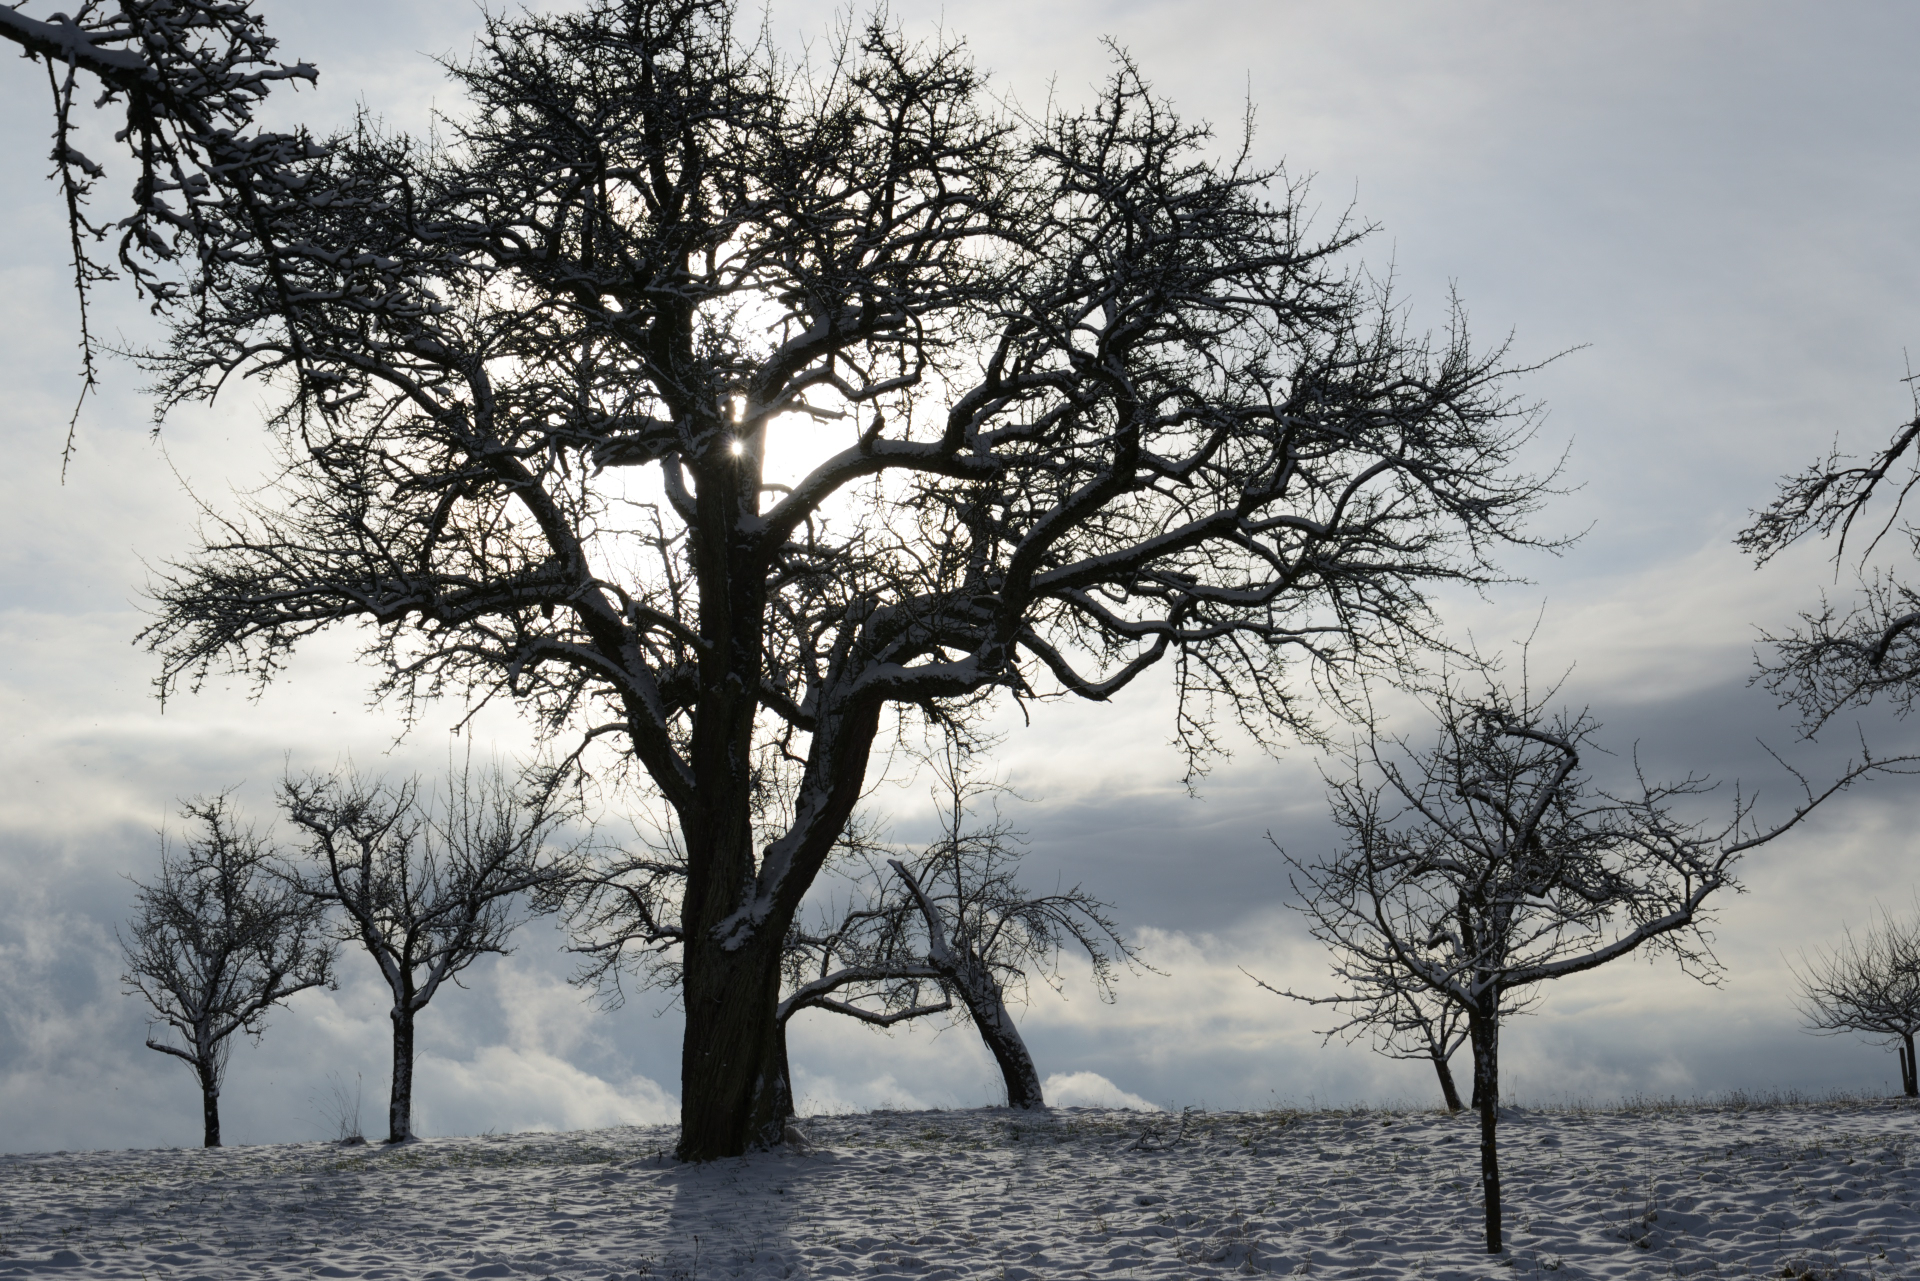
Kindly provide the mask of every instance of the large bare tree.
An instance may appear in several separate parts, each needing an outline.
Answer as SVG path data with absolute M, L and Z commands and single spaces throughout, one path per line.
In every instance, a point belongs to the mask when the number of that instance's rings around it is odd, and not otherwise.
M 1840 944 L 1830 951 L 1819 950 L 1794 973 L 1800 992 L 1799 1008 L 1811 1031 L 1829 1034 L 1851 1032 L 1880 1037 L 1897 1044 L 1904 1095 L 1920 1098 L 1920 1077 L 1915 1058 L 1915 1035 L 1920 1032 L 1920 919 L 1896 920 L 1883 911 L 1878 922 L 1857 935 L 1848 930 Z
M 1314 235 L 1299 187 L 1181 120 L 1124 58 L 1091 107 L 1027 117 L 998 107 L 956 44 L 916 45 L 881 25 L 855 29 L 820 61 L 795 63 L 735 31 L 729 0 L 587 0 L 577 11 L 489 17 L 473 61 L 448 68 L 465 102 L 431 145 L 362 128 L 273 152 L 273 164 L 190 173 L 204 245 L 170 347 L 154 357 L 163 410 L 255 374 L 280 390 L 285 470 L 154 584 L 163 692 L 227 665 L 270 680 L 305 636 L 356 624 L 388 700 L 514 698 L 548 729 L 612 740 L 668 809 L 684 850 L 682 1155 L 709 1159 L 780 1140 L 776 1014 L 788 925 L 856 805 L 887 708 L 940 709 L 994 691 L 1105 700 L 1164 662 L 1180 690 L 1178 739 L 1199 762 L 1222 715 L 1263 735 L 1301 726 L 1306 686 L 1410 662 L 1428 637 L 1430 587 L 1496 580 L 1494 556 L 1547 491 L 1512 465 L 1532 420 L 1510 394 L 1504 352 L 1474 349 L 1458 316 L 1438 338 L 1407 332 L 1398 305 L 1346 256 L 1362 232 L 1342 222 Z M 755 809 L 774 757 L 795 763 L 783 804 Z
M 1348 1009 L 1379 1018 L 1391 1039 L 1408 1002 L 1444 1001 L 1464 1015 L 1474 1064 L 1473 1097 L 1478 1110 L 1486 1250 L 1502 1251 L 1501 1190 L 1497 1148 L 1499 1032 L 1504 1019 L 1541 984 L 1585 972 L 1645 949 L 1668 954 L 1694 977 L 1712 980 L 1718 969 L 1702 928 L 1709 898 L 1738 888 L 1735 870 L 1742 855 L 1786 833 L 1823 801 L 1869 773 L 1907 769 L 1909 762 L 1863 759 L 1818 793 L 1801 780 L 1802 800 L 1785 822 L 1763 829 L 1752 822 L 1752 800 L 1736 796 L 1728 820 L 1710 825 L 1680 812 L 1708 789 L 1698 777 L 1660 785 L 1639 776 L 1628 791 L 1606 791 L 1590 781 L 1585 759 L 1599 726 L 1587 713 L 1549 712 L 1525 685 L 1512 695 L 1489 673 L 1483 690 L 1447 684 L 1432 695 L 1437 740 L 1426 750 L 1378 731 L 1350 752 L 1349 772 L 1330 780 L 1334 819 L 1345 840 L 1325 863 L 1290 857 L 1296 894 L 1317 937 L 1330 948 Z
M 136 880 L 136 912 L 120 941 L 128 968 L 122 980 L 146 1000 L 158 1018 L 178 1035 L 178 1042 L 148 1037 L 148 1048 L 182 1059 L 194 1072 L 202 1093 L 204 1147 L 221 1147 L 219 1099 L 233 1034 L 243 1032 L 259 1039 L 268 1010 L 300 991 L 332 982 L 333 948 L 320 937 L 320 905 L 294 891 L 276 874 L 278 854 L 268 839 L 237 825 L 226 794 L 186 802 L 182 813 L 192 826 L 181 848 L 162 843 L 159 880 L 149 885 Z
M 364 947 L 391 992 L 392 1055 L 388 1143 L 413 1138 L 412 1102 L 416 1019 L 443 986 L 485 955 L 508 953 L 507 939 L 523 920 L 517 906 L 563 879 L 569 868 L 567 853 L 551 845 L 557 829 L 572 816 L 550 780 L 530 789 L 517 789 L 497 770 L 451 772 L 444 794 L 423 796 L 418 778 L 389 784 L 348 772 L 286 780 L 280 802 L 288 818 L 307 837 L 305 859 L 295 870 L 294 883 L 310 902 L 338 909 L 340 938 Z

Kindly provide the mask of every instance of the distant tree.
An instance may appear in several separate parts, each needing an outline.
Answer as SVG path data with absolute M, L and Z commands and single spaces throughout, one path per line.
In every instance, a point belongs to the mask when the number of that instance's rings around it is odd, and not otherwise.
M 1099 996 L 1110 1001 L 1117 971 L 1140 964 L 1137 950 L 1108 914 L 1109 906 L 1079 886 L 1049 894 L 1035 894 L 1017 876 L 1025 839 L 999 811 L 998 798 L 1010 789 L 978 771 L 980 743 L 963 746 L 951 736 L 931 759 L 941 836 L 916 854 L 905 858 L 872 839 L 850 841 L 854 903 L 829 933 L 796 936 L 795 953 L 812 963 L 813 978 L 782 1000 L 783 1017 L 813 1005 L 882 1025 L 938 1012 L 957 1002 L 997 1062 L 1010 1108 L 1044 1108 L 1040 1075 L 1009 1008 L 1009 999 L 1022 1000 L 1033 977 L 1061 991 L 1060 959 L 1068 950 L 1087 959 Z M 924 990 L 930 982 L 946 999 L 935 1005 Z M 992 814 L 981 814 L 981 801 L 991 796 Z
M 320 906 L 294 890 L 273 873 L 277 853 L 267 839 L 236 825 L 227 794 L 186 802 L 181 813 L 194 826 L 180 851 L 162 842 L 159 881 L 149 884 L 136 881 L 136 912 L 120 942 L 128 968 L 122 978 L 180 1038 L 180 1044 L 149 1038 L 148 1048 L 180 1058 L 194 1071 L 203 1099 L 204 1147 L 221 1146 L 219 1098 L 233 1033 L 244 1032 L 258 1039 L 264 1030 L 266 1011 L 295 993 L 331 982 L 332 948 L 319 938 Z
M 1345 222 L 1314 234 L 1302 189 L 1178 117 L 1123 56 L 1091 108 L 1027 117 L 1002 108 L 956 44 L 917 45 L 876 21 L 810 64 L 736 31 L 731 0 L 586 0 L 577 10 L 489 16 L 437 142 L 386 136 L 369 124 L 327 139 L 257 134 L 249 110 L 273 80 L 312 74 L 273 62 L 248 5 L 127 0 L 58 22 L 8 10 L 0 35 L 123 94 L 139 190 L 127 257 L 176 283 L 172 338 L 153 360 L 161 412 L 257 374 L 275 391 L 283 468 L 153 586 L 166 691 L 229 665 L 267 682 L 305 638 L 335 625 L 363 628 L 385 697 L 513 699 L 548 730 L 609 740 L 673 814 L 687 860 L 678 941 L 685 1010 L 680 1154 L 705 1160 L 780 1141 L 776 1020 L 789 927 L 856 806 L 888 708 L 944 710 L 995 691 L 1104 700 L 1165 662 L 1179 691 L 1176 733 L 1197 768 L 1214 747 L 1213 716 L 1310 732 L 1302 685 L 1416 664 L 1433 628 L 1427 596 L 1436 584 L 1487 583 L 1550 484 L 1515 467 L 1533 417 L 1512 395 L 1504 351 L 1474 349 L 1458 313 L 1438 338 L 1407 331 L 1396 299 L 1345 256 L 1363 233 Z M 798 762 L 778 829 L 755 825 L 761 764 L 783 754 Z
M 1735 796 L 1731 818 L 1715 827 L 1678 816 L 1675 807 L 1709 790 L 1698 777 L 1656 786 L 1641 776 L 1625 794 L 1598 789 L 1583 771 L 1583 756 L 1599 727 L 1586 712 L 1549 714 L 1523 685 L 1517 698 L 1488 676 L 1484 691 L 1471 696 L 1450 683 L 1432 695 L 1438 742 L 1422 752 L 1377 730 L 1350 751 L 1348 773 L 1331 780 L 1334 820 L 1345 838 L 1342 848 L 1325 864 L 1293 859 L 1294 889 L 1347 990 L 1339 997 L 1359 1013 L 1399 1019 L 1407 999 L 1445 1001 L 1464 1015 L 1474 1064 L 1474 1098 L 1479 1112 L 1486 1249 L 1502 1250 L 1500 1180 L 1497 1153 L 1499 1031 L 1504 1016 L 1538 984 L 1594 969 L 1646 947 L 1673 956 L 1690 975 L 1711 981 L 1718 970 L 1702 928 L 1707 900 L 1738 885 L 1733 873 L 1741 855 L 1788 832 L 1817 805 L 1864 775 L 1906 765 L 1866 758 L 1817 795 L 1800 779 L 1804 800 L 1784 824 L 1764 830 L 1750 824 L 1751 801 Z
M 885 848 L 874 825 L 857 814 L 828 868 L 829 876 L 853 889 L 848 900 L 807 920 L 799 918 L 789 929 L 782 999 L 776 1009 L 779 1073 L 783 1110 L 792 1116 L 795 1103 L 787 1034 L 792 1017 L 809 1008 L 838 1014 L 883 1029 L 955 1008 L 937 969 L 926 959 L 906 953 L 899 923 L 899 905 L 873 893 L 878 886 L 876 850 L 883 859 Z
M 1821 951 L 1794 973 L 1800 993 L 1799 1008 L 1811 1031 L 1829 1034 L 1851 1032 L 1886 1038 L 1898 1043 L 1903 1093 L 1908 1097 L 1920 1097 L 1920 1074 L 1916 1073 L 1915 1036 L 1920 1030 L 1920 917 L 1897 921 L 1883 912 L 1878 923 L 1858 936 L 1847 930 L 1841 944 L 1830 952 Z
M 1478 1105 L 1478 1097 L 1462 1102 L 1450 1059 L 1469 1039 L 1466 1010 L 1441 996 L 1406 971 L 1386 966 L 1364 983 L 1353 981 L 1354 995 L 1309 996 L 1272 985 L 1243 969 L 1261 988 L 1306 1004 L 1334 1006 L 1347 1016 L 1341 1022 L 1320 1032 L 1324 1043 L 1338 1037 L 1351 1044 L 1362 1036 L 1371 1036 L 1373 1051 L 1391 1059 L 1426 1061 L 1434 1068 L 1445 1106 L 1451 1114 Z M 1502 1013 L 1505 1018 L 1521 1012 L 1522 1005 L 1511 1003 Z
M 568 870 L 568 855 L 549 843 L 572 813 L 554 782 L 518 789 L 495 768 L 477 773 L 469 769 L 450 773 L 444 794 L 423 795 L 419 778 L 388 784 L 349 772 L 287 780 L 280 789 L 283 812 L 307 837 L 306 855 L 294 873 L 297 887 L 311 902 L 339 909 L 339 939 L 359 943 L 375 962 L 392 995 L 392 1069 L 387 1143 L 411 1138 L 416 1019 L 442 987 L 484 955 L 508 953 L 507 939 L 525 918 L 515 907 L 533 893 L 552 889 Z

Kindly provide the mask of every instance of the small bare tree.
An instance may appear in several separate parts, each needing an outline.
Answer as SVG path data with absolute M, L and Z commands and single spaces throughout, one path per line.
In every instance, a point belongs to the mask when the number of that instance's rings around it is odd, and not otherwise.
M 227 794 L 185 802 L 181 814 L 198 828 L 177 852 L 162 841 L 160 877 L 153 885 L 135 881 L 137 909 L 120 941 L 128 968 L 122 978 L 179 1037 L 181 1045 L 149 1036 L 147 1047 L 183 1060 L 194 1072 L 203 1096 L 204 1147 L 221 1147 L 219 1095 L 233 1033 L 261 1036 L 267 1010 L 295 993 L 331 982 L 332 948 L 319 938 L 320 907 L 271 874 L 276 852 L 268 840 L 236 825 Z
M 1425 1060 L 1434 1068 L 1444 1102 L 1450 1114 L 1479 1105 L 1477 1096 L 1463 1104 L 1451 1065 L 1451 1056 L 1469 1040 L 1466 1012 L 1408 975 L 1383 972 L 1375 983 L 1354 985 L 1360 990 L 1353 995 L 1309 996 L 1272 985 L 1243 969 L 1259 987 L 1305 1004 L 1333 1006 L 1346 1016 L 1340 1023 L 1320 1031 L 1324 1044 L 1337 1037 L 1349 1044 L 1370 1035 L 1374 1052 L 1398 1060 Z M 1521 1012 L 1521 1007 L 1511 1006 L 1504 1012 L 1509 1016 Z
M 942 1011 L 956 1002 L 981 1036 L 1001 1071 L 1010 1108 L 1045 1107 L 1040 1077 L 1008 1005 L 1023 998 L 1032 976 L 1061 991 L 1060 957 L 1069 950 L 1087 957 L 1099 995 L 1110 1000 L 1119 969 L 1141 965 L 1137 951 L 1108 914 L 1109 906 L 1078 886 L 1052 894 L 1034 894 L 1017 879 L 1025 840 L 1000 811 L 997 799 L 1011 789 L 975 769 L 977 753 L 992 745 L 950 736 L 929 761 L 934 773 L 941 835 L 924 849 L 906 859 L 858 832 L 849 837 L 856 901 L 834 930 L 819 936 L 796 935 L 796 950 L 815 963 L 816 978 L 785 998 L 782 1015 L 814 1005 L 883 1025 Z M 936 1005 L 924 991 L 929 982 L 946 998 Z
M 1820 952 L 1793 972 L 1800 988 L 1799 1009 L 1811 1031 L 1826 1034 L 1853 1032 L 1884 1038 L 1898 1045 L 1903 1092 L 1906 1097 L 1920 1097 L 1920 1082 L 1917 1078 L 1914 1037 L 1920 1030 L 1920 918 L 1897 921 L 1883 911 L 1878 923 L 1858 936 L 1847 930 L 1840 945 L 1830 952 Z
M 514 907 L 529 894 L 552 888 L 568 871 L 569 853 L 550 846 L 557 829 L 574 815 L 554 779 L 517 789 L 496 768 L 476 773 L 469 769 L 450 773 L 445 796 L 423 796 L 418 778 L 391 785 L 348 772 L 286 780 L 280 800 L 288 818 L 308 835 L 306 859 L 296 873 L 298 887 L 312 901 L 341 909 L 340 938 L 365 947 L 392 993 L 393 1062 L 387 1143 L 411 1138 L 415 1021 L 440 988 L 485 955 L 508 953 L 507 939 L 525 918 Z
M 1543 983 L 1590 970 L 1644 948 L 1666 952 L 1692 976 L 1711 981 L 1719 971 L 1702 928 L 1707 900 L 1738 885 L 1733 872 L 1743 854 L 1787 832 L 1818 804 L 1866 774 L 1905 764 L 1866 757 L 1818 794 L 1800 780 L 1804 800 L 1785 823 L 1763 830 L 1750 823 L 1752 801 L 1736 795 L 1730 819 L 1714 827 L 1685 819 L 1675 809 L 1710 789 L 1699 777 L 1652 785 L 1641 774 L 1624 794 L 1598 789 L 1583 771 L 1583 757 L 1599 727 L 1586 712 L 1549 714 L 1525 687 L 1513 697 L 1489 675 L 1484 692 L 1470 697 L 1449 682 L 1433 696 L 1438 742 L 1425 752 L 1375 730 L 1349 757 L 1350 774 L 1331 781 L 1334 820 L 1346 837 L 1342 849 L 1325 865 L 1292 860 L 1293 885 L 1316 936 L 1335 953 L 1342 1004 L 1384 1017 L 1390 1040 L 1409 1000 L 1446 1002 L 1464 1015 L 1474 1062 L 1487 1252 L 1501 1252 L 1501 1195 L 1497 1151 L 1499 1029 L 1515 1002 Z

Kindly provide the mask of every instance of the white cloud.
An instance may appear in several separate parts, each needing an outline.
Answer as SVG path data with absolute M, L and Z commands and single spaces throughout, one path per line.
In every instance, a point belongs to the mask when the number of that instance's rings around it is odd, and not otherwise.
M 1159 1106 L 1137 1095 L 1121 1089 L 1102 1075 L 1089 1071 L 1050 1074 L 1042 1083 L 1042 1093 L 1051 1107 L 1089 1107 L 1122 1109 L 1140 1111 L 1163 1111 Z
M 487 1117 L 488 1127 L 497 1132 L 559 1131 L 674 1122 L 678 1119 L 678 1099 L 651 1079 L 636 1075 L 617 1084 L 585 1071 L 553 1053 L 516 1046 L 492 1044 L 463 1062 L 423 1055 L 416 1067 L 418 1131 L 429 1134 L 449 1132 L 448 1127 L 436 1125 L 435 1117 L 458 1117 L 454 1130 L 475 1117 Z

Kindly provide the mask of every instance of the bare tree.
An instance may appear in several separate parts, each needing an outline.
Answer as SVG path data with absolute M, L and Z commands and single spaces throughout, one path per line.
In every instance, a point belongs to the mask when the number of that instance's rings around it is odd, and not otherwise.
M 1426 751 L 1377 732 L 1350 753 L 1351 772 L 1331 781 L 1334 820 L 1345 836 L 1343 848 L 1324 865 L 1292 859 L 1293 885 L 1317 937 L 1333 951 L 1343 1000 L 1359 1013 L 1385 1016 L 1389 1037 L 1407 999 L 1445 1001 L 1464 1015 L 1473 1056 L 1487 1252 L 1501 1252 L 1501 1194 L 1497 1152 L 1499 1032 L 1503 1018 L 1538 985 L 1599 967 L 1644 948 L 1670 955 L 1691 975 L 1711 982 L 1718 970 L 1703 929 L 1706 901 L 1738 886 L 1734 870 L 1743 854 L 1784 834 L 1823 801 L 1865 775 L 1906 765 L 1866 757 L 1818 794 L 1799 779 L 1804 798 L 1786 822 L 1764 830 L 1751 822 L 1752 801 L 1735 795 L 1732 816 L 1717 826 L 1687 819 L 1675 811 L 1710 789 L 1698 778 L 1654 785 L 1639 774 L 1628 792 L 1602 791 L 1585 774 L 1583 757 L 1599 727 L 1586 712 L 1549 714 L 1525 687 L 1511 696 L 1489 673 L 1485 690 L 1471 696 L 1450 683 L 1433 696 L 1438 741 Z
M 249 0 L 83 0 L 42 20 L 23 12 L 24 3 L 0 8 L 0 35 L 46 66 L 55 112 L 53 159 L 67 207 L 74 278 L 80 302 L 81 403 L 96 381 L 96 345 L 87 322 L 90 287 L 123 274 L 162 311 L 193 293 L 193 282 L 233 261 L 271 270 L 278 253 L 267 231 L 267 209 L 301 197 L 304 170 L 316 156 L 318 145 L 303 131 L 284 134 L 254 128 L 254 112 L 277 83 L 317 80 L 313 66 L 276 60 L 276 43 Z M 117 110 L 122 118 L 110 144 L 124 149 L 136 172 L 129 208 L 118 218 L 99 219 L 88 207 L 106 168 L 75 145 L 87 122 L 75 106 Z M 101 260 L 94 245 L 114 240 L 112 260 Z M 74 426 L 71 422 L 63 462 L 72 457 Z M 83 89 L 82 74 L 99 84 L 97 94 Z
M 496 769 L 477 774 L 469 769 L 451 773 L 444 795 L 422 796 L 418 778 L 391 785 L 349 772 L 287 780 L 281 787 L 282 810 L 307 836 L 306 858 L 295 874 L 297 886 L 311 901 L 340 909 L 340 939 L 359 943 L 376 963 L 391 993 L 392 1054 L 388 1143 L 412 1138 L 412 1098 L 416 1019 L 440 989 L 484 955 L 508 953 L 507 940 L 524 918 L 514 907 L 532 893 L 550 888 L 567 873 L 567 856 L 549 843 L 570 813 L 554 781 L 518 790 Z
M 1915 416 L 1895 429 L 1887 445 L 1864 459 L 1846 455 L 1836 446 L 1821 460 L 1783 482 L 1779 494 L 1736 539 L 1761 565 L 1808 534 L 1833 539 L 1835 564 L 1846 561 L 1850 539 L 1860 553 L 1857 592 L 1852 603 L 1837 604 L 1823 596 L 1817 609 L 1802 613 L 1799 626 L 1780 634 L 1762 633 L 1774 650 L 1771 660 L 1760 660 L 1759 680 L 1799 712 L 1810 736 L 1843 709 L 1884 698 L 1904 717 L 1920 692 L 1920 593 L 1894 569 L 1869 569 L 1869 562 L 1890 534 L 1903 544 L 1906 558 L 1920 553 L 1920 527 L 1905 515 L 1905 503 L 1920 483 L 1920 383 L 1909 377 L 1916 390 Z M 1875 514 L 1876 498 L 1885 510 Z
M 1914 1034 L 1920 1031 L 1920 918 L 1897 922 L 1883 911 L 1878 922 L 1858 936 L 1847 930 L 1842 943 L 1831 952 L 1818 952 L 1794 972 L 1800 991 L 1799 1008 L 1811 1031 L 1830 1034 L 1853 1032 L 1886 1038 L 1898 1044 L 1903 1093 L 1908 1097 L 1920 1097 L 1920 1081 L 1916 1074 Z
M 1463 1104 L 1451 1064 L 1452 1055 L 1468 1041 L 1468 1024 L 1465 1009 L 1438 994 L 1407 972 L 1385 968 L 1364 983 L 1355 982 L 1353 995 L 1311 996 L 1274 986 L 1243 969 L 1260 988 L 1305 1004 L 1333 1006 L 1345 1016 L 1340 1022 L 1319 1032 L 1324 1044 L 1338 1037 L 1350 1045 L 1364 1035 L 1371 1038 L 1373 1051 L 1397 1060 L 1424 1060 L 1434 1068 L 1445 1106 L 1451 1114 L 1479 1105 L 1478 1095 Z M 1524 1005 L 1510 1001 L 1502 1016 L 1509 1017 L 1521 1011 Z
M 775 1010 L 779 1041 L 777 1050 L 783 1109 L 791 1116 L 795 1107 L 787 1034 L 792 1017 L 804 1010 L 815 1009 L 847 1016 L 872 1027 L 883 1029 L 955 1008 L 939 971 L 930 961 L 908 950 L 900 902 L 886 900 L 883 861 L 888 849 L 872 819 L 856 813 L 825 871 L 849 891 L 846 901 L 816 913 L 813 920 L 797 919 L 790 928 L 784 961 L 783 997 Z
M 321 941 L 319 907 L 272 874 L 277 854 L 269 840 L 237 825 L 226 794 L 186 802 L 181 814 L 198 828 L 178 853 L 162 841 L 160 879 L 151 885 L 135 881 L 137 910 L 120 941 L 128 968 L 122 978 L 179 1037 L 180 1044 L 149 1037 L 147 1047 L 182 1059 L 194 1072 L 203 1096 L 204 1147 L 221 1146 L 219 1099 L 232 1036 L 239 1031 L 260 1038 L 268 1009 L 298 992 L 331 983 L 332 948 Z
M 979 772 L 976 753 L 991 744 L 963 744 L 951 734 L 928 762 L 934 771 L 939 838 L 905 860 L 872 836 L 856 833 L 847 841 L 853 870 L 841 872 L 855 888 L 851 903 L 831 930 L 797 932 L 792 945 L 797 983 L 781 1005 L 783 1020 L 804 1007 L 826 1008 L 882 1026 L 947 1010 L 955 1001 L 978 1032 L 1001 1072 L 1010 1108 L 1044 1108 L 1041 1079 L 1008 1005 L 1024 999 L 1032 978 L 1062 991 L 1061 958 L 1068 950 L 1087 959 L 1098 994 L 1109 1001 L 1119 969 L 1139 966 L 1139 953 L 1108 914 L 1109 906 L 1079 886 L 1039 895 L 1022 886 L 1017 875 L 1025 838 L 999 810 L 999 797 L 1012 794 L 1004 784 Z M 945 998 L 935 1005 L 927 987 Z
M 1023 117 L 998 109 L 957 45 L 916 46 L 880 24 L 848 32 L 821 64 L 793 64 L 734 32 L 731 0 L 589 0 L 576 12 L 488 17 L 475 60 L 449 69 L 468 104 L 432 147 L 361 126 L 260 177 L 206 165 L 208 244 L 169 348 L 154 357 L 162 411 L 256 374 L 280 390 L 285 471 L 154 584 L 164 693 L 228 664 L 268 681 L 304 637 L 343 623 L 364 626 L 381 693 L 406 708 L 443 695 L 514 698 L 548 730 L 613 740 L 672 814 L 688 859 L 678 941 L 686 1016 L 681 1155 L 706 1159 L 780 1141 L 776 1016 L 789 925 L 857 803 L 886 708 L 941 709 L 995 691 L 1105 699 L 1167 659 L 1181 694 L 1176 732 L 1196 769 L 1212 748 L 1216 713 L 1255 730 L 1306 729 L 1302 686 L 1410 664 L 1429 638 L 1431 584 L 1496 581 L 1494 558 L 1548 489 L 1512 467 L 1532 416 L 1510 396 L 1504 351 L 1475 351 L 1458 316 L 1438 340 L 1407 333 L 1394 300 L 1344 256 L 1363 233 L 1344 223 L 1310 235 L 1303 191 L 1241 151 L 1215 161 L 1208 131 L 1182 122 L 1125 58 L 1089 110 Z M 782 755 L 797 762 L 778 828 L 754 821 L 760 764 Z

